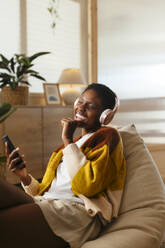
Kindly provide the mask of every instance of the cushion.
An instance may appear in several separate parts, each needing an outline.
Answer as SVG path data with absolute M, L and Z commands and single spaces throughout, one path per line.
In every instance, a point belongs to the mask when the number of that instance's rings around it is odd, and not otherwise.
M 118 218 L 104 230 L 102 234 L 95 240 L 86 242 L 81 248 L 138 248 L 159 248 L 165 226 L 165 196 L 164 185 L 158 170 L 149 152 L 142 139 L 137 132 L 135 126 L 133 125 L 119 128 L 119 131 L 123 140 L 124 152 L 127 164 L 127 172 L 125 185 L 120 209 Z

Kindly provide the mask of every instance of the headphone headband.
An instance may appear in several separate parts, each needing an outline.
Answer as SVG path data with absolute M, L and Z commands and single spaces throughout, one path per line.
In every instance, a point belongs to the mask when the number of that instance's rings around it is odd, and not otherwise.
M 116 111 L 115 112 L 118 110 L 120 103 L 120 101 L 116 94 L 114 93 L 116 97 L 115 98 L 115 105 L 112 111 Z

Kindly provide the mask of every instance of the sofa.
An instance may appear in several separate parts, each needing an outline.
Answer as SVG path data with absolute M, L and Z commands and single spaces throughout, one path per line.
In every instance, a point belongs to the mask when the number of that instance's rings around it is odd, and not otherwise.
M 162 239 L 164 234 L 165 224 L 165 192 L 164 185 L 156 165 L 142 139 L 138 133 L 134 125 L 129 125 L 118 129 L 123 140 L 124 152 L 127 164 L 127 172 L 125 184 L 119 215 L 116 220 L 104 229 L 96 240 L 86 242 L 81 248 L 161 248 L 165 248 L 165 243 Z

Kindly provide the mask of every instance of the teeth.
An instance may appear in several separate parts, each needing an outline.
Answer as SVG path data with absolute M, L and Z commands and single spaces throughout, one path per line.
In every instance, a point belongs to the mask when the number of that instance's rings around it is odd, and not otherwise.
M 83 119 L 87 119 L 85 117 L 79 114 L 76 114 L 76 117 Z
M 76 118 L 80 120 L 87 121 L 87 118 L 77 113 L 76 116 Z

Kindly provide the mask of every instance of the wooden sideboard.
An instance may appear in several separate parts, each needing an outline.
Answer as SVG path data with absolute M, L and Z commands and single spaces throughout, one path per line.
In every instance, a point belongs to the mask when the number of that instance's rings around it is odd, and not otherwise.
M 20 147 L 20 153 L 25 155 L 25 159 L 27 162 L 29 172 L 36 178 L 38 179 L 42 177 L 46 167 L 49 158 L 51 154 L 56 148 L 62 144 L 61 134 L 62 128 L 60 122 L 63 117 L 68 116 L 73 117 L 73 111 L 71 106 L 18 106 L 16 111 L 4 122 L 0 126 L 0 138 L 7 133 L 15 145 Z M 127 108 L 123 109 L 121 108 L 115 117 L 112 123 L 116 126 L 121 126 L 130 124 L 135 123 L 137 129 L 147 145 L 157 165 L 162 177 L 165 182 L 165 169 L 164 165 L 165 157 L 165 144 L 155 144 L 150 141 L 155 140 L 155 136 L 151 137 L 157 132 L 148 132 L 150 126 L 146 117 L 149 118 L 149 121 L 154 123 L 154 128 L 160 132 L 163 129 L 159 129 L 159 122 L 162 122 L 159 115 L 154 117 L 153 112 L 147 110 L 142 112 L 138 111 L 127 112 Z M 19 181 L 17 177 L 11 172 L 7 172 L 7 180 L 11 183 L 18 183 Z M 1 153 L 4 152 L 4 145 L 0 141 L 0 149 Z M 158 136 L 163 140 L 164 134 L 162 131 L 162 134 Z M 80 130 L 76 130 L 75 136 L 79 135 Z M 151 116 L 146 115 L 146 111 L 149 115 Z
M 72 107 L 54 106 L 18 106 L 16 112 L 13 113 L 5 122 L 0 125 L 0 135 L 1 137 L 6 134 L 10 137 L 14 144 L 20 148 L 20 153 L 25 155 L 25 159 L 27 162 L 29 172 L 36 178 L 41 178 L 44 172 L 49 158 L 51 154 L 58 146 L 62 144 L 61 133 L 62 129 L 61 127 L 60 120 L 65 116 L 73 116 L 73 112 Z M 15 183 L 19 182 L 18 178 L 11 172 L 7 172 L 7 181 L 11 183 Z M 1 142 L 1 151 L 4 151 L 4 146 Z M 78 135 L 78 131 L 77 133 L 74 135 Z

